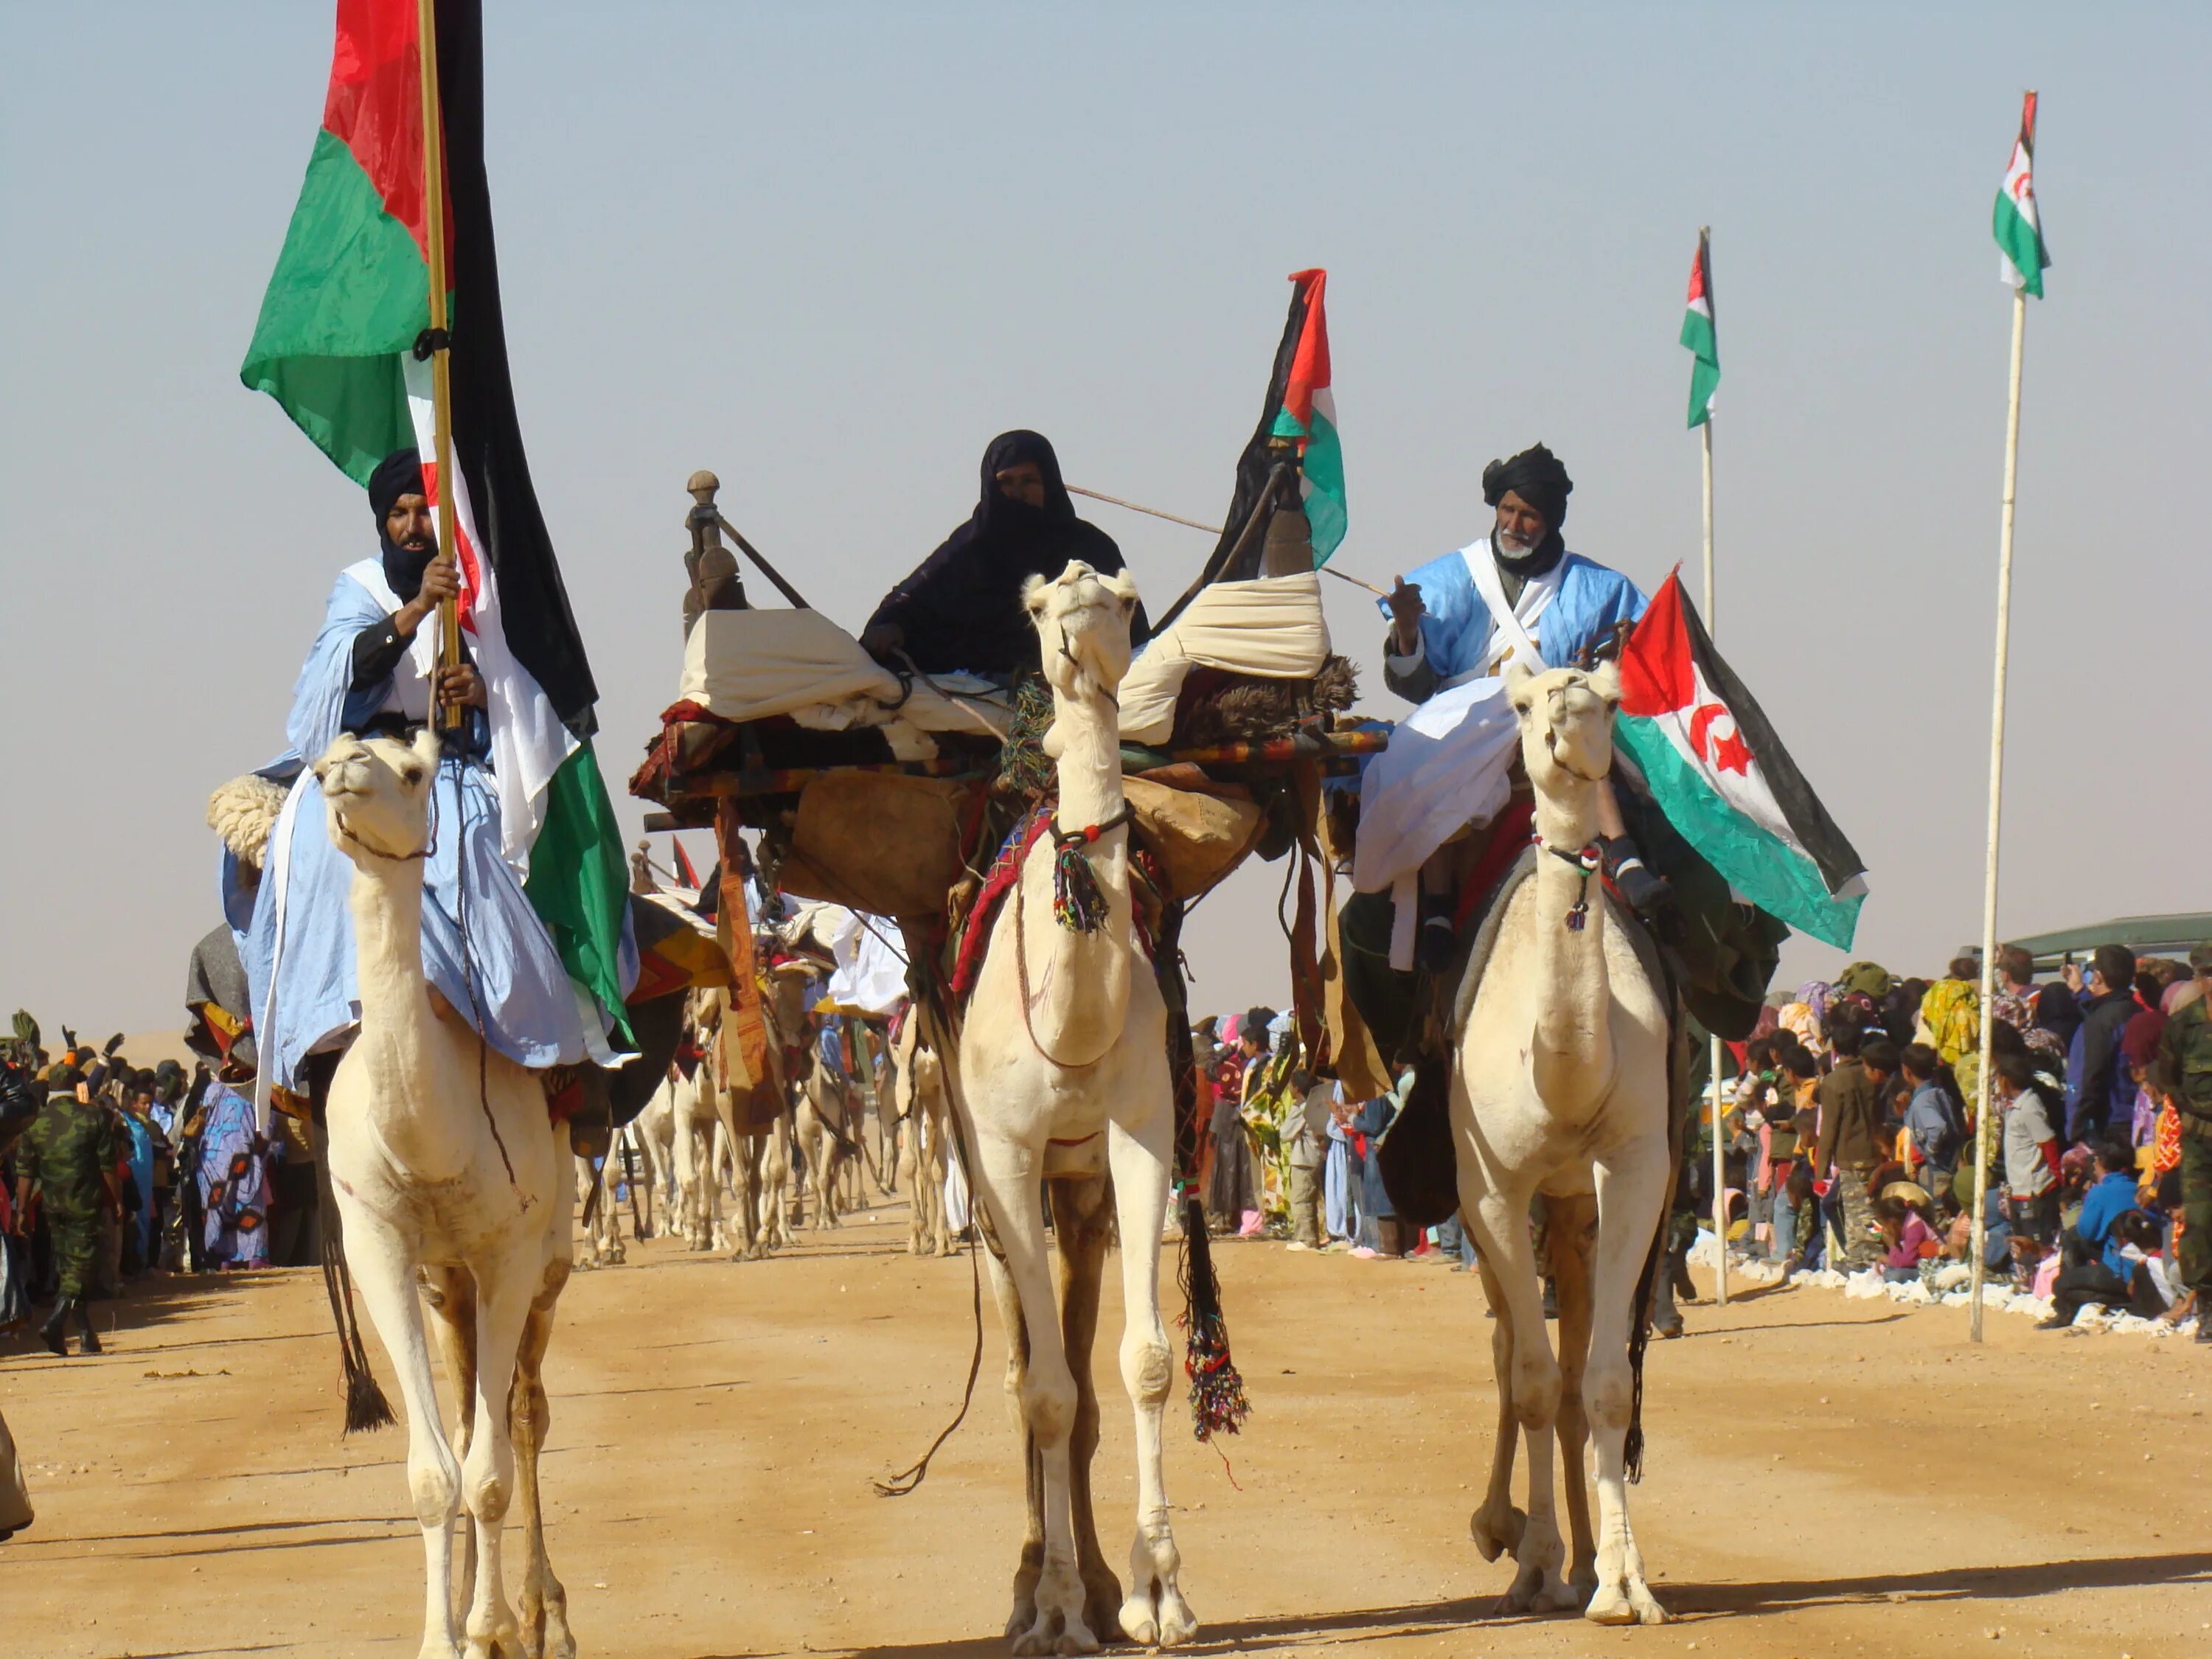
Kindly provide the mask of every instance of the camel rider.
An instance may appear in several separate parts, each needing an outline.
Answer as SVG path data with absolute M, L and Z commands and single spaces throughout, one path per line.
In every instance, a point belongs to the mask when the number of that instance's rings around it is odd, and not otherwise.
M 1378 605 L 1390 624 L 1386 645 L 1385 684 L 1422 707 L 1403 723 L 1389 750 L 1366 769 L 1354 879 L 1362 892 L 1390 891 L 1398 903 L 1391 965 L 1411 967 L 1417 915 L 1422 959 L 1439 965 L 1451 952 L 1453 897 L 1437 850 L 1468 825 L 1486 825 L 1507 804 L 1519 735 L 1500 676 L 1508 658 L 1539 668 L 1568 665 L 1591 646 L 1607 644 L 1618 623 L 1641 617 L 1648 600 L 1628 578 L 1566 549 L 1561 533 L 1572 482 L 1557 457 L 1541 444 L 1484 468 L 1481 488 L 1495 522 L 1485 538 L 1419 568 Z M 1666 884 L 1645 867 L 1624 831 L 1619 805 L 1609 791 L 1599 793 L 1599 819 L 1607 872 L 1628 902 L 1647 914 L 1667 901 Z
M 431 844 L 423 864 L 422 956 L 425 981 L 500 1052 L 532 1069 L 609 1059 L 604 1011 L 581 1006 L 552 939 L 524 893 L 524 874 L 502 855 L 498 800 L 489 776 L 495 726 L 507 715 L 473 665 L 438 665 L 439 601 L 461 591 L 453 559 L 439 554 L 416 453 L 402 449 L 379 465 L 368 487 L 380 550 L 337 574 L 320 628 L 296 681 L 286 729 L 291 749 L 262 773 L 293 787 L 271 837 L 258 889 L 240 884 L 234 857 L 224 855 L 224 902 L 245 967 L 262 1084 L 318 1096 L 359 1019 L 349 891 L 355 866 L 330 839 L 322 794 L 309 768 L 342 732 L 406 738 L 439 708 L 461 707 L 467 720 L 443 759 L 430 807 Z M 624 931 L 624 983 L 635 974 L 634 946 Z
M 921 565 L 883 598 L 859 640 L 863 647 L 889 666 L 909 666 L 927 674 L 965 672 L 1002 679 L 1040 670 L 1038 637 L 1021 604 L 1022 587 L 1030 576 L 1057 577 L 1071 560 L 1081 560 L 1102 574 L 1119 574 L 1125 563 L 1114 540 L 1077 516 L 1051 443 L 1038 433 L 1018 428 L 994 438 L 982 458 L 980 496 L 973 514 Z M 1141 645 L 1149 632 L 1141 605 L 1132 620 L 1132 646 Z

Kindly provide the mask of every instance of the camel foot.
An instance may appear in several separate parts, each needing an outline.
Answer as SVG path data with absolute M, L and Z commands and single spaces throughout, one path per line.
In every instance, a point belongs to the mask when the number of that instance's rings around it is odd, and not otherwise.
M 462 1659 L 460 1650 L 450 1638 L 427 1635 L 418 1654 L 418 1659 Z
M 1522 1567 L 1510 1589 L 1501 1598 L 1498 1608 L 1502 1616 L 1516 1616 L 1526 1613 L 1545 1613 L 1580 1609 L 1583 1603 L 1572 1587 L 1551 1571 L 1534 1564 Z
M 1502 1555 L 1518 1548 L 1526 1527 L 1526 1513 L 1509 1503 L 1504 1506 L 1503 1515 L 1495 1513 L 1488 1504 L 1474 1513 L 1469 1521 L 1470 1536 L 1486 1562 L 1496 1562 Z
M 1616 1626 L 1636 1624 L 1653 1626 L 1668 1623 L 1669 1616 L 1652 1595 L 1640 1574 L 1624 1574 L 1619 1580 L 1600 1585 L 1583 1608 L 1583 1617 L 1596 1624 Z
M 1147 1586 L 1132 1592 L 1120 1608 L 1119 1621 L 1125 1639 L 1142 1647 L 1172 1647 L 1182 1644 L 1196 1635 L 1200 1624 L 1173 1578 L 1165 1581 L 1154 1580 Z
M 522 1659 L 575 1659 L 577 1646 L 567 1620 L 565 1590 L 557 1587 L 540 1601 L 526 1595 L 522 1608 Z
M 1098 1652 L 1102 1644 L 1083 1623 L 1079 1615 L 1072 1616 L 1055 1611 L 1041 1613 L 1036 1622 L 1014 1640 L 1011 1652 L 1019 1659 L 1025 1656 L 1075 1656 Z

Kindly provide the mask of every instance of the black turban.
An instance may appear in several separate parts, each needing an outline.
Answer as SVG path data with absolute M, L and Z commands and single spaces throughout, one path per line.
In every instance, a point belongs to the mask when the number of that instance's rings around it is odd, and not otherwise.
M 1563 524 L 1573 484 L 1559 459 L 1541 442 L 1504 461 L 1492 460 L 1484 470 L 1481 479 L 1485 502 L 1494 508 L 1510 490 L 1544 516 L 1549 531 L 1558 532 Z
M 385 574 L 396 596 L 404 602 L 413 599 L 420 589 L 422 574 L 435 550 L 414 552 L 391 541 L 386 526 L 387 515 L 400 495 L 426 494 L 418 451 L 407 448 L 395 451 L 380 462 L 369 478 L 368 493 L 377 526 Z

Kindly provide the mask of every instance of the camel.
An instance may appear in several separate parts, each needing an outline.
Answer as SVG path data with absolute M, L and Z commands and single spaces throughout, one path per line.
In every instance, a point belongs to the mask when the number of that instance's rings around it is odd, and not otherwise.
M 730 1245 L 732 1260 L 755 1260 L 798 1242 L 788 1216 L 792 1134 L 788 1093 L 785 1087 L 782 1030 L 804 1029 L 805 975 L 778 970 L 769 976 L 769 997 L 762 1012 L 769 1036 L 769 1077 L 746 1088 L 732 1085 L 718 1034 L 728 1011 L 728 993 L 720 988 L 696 992 L 691 1018 L 703 1056 L 697 1079 L 703 1102 L 717 1120 L 718 1144 L 730 1164 L 732 1206 L 737 1223 Z M 777 1103 L 768 1130 L 741 1132 L 738 1126 L 742 1105 L 750 1121 L 759 1120 L 749 1109 L 755 1091 L 767 1091 Z
M 720 1184 L 716 1155 L 716 1135 L 723 1129 L 702 1066 L 689 1079 L 674 1067 L 655 1091 L 654 1104 L 665 1103 L 672 1132 L 672 1170 L 677 1206 L 670 1212 L 670 1231 L 681 1234 L 690 1249 L 702 1252 L 721 1247 Z
M 1175 1366 L 1159 1310 L 1158 1255 L 1171 1178 L 1173 1110 L 1164 1000 L 1135 938 L 1115 691 L 1128 667 L 1134 583 L 1073 561 L 1056 578 L 1025 583 L 1022 599 L 1038 631 L 1055 713 L 1044 745 L 1058 772 L 1057 836 L 1038 836 L 992 923 L 987 955 L 957 1042 L 934 1044 L 954 1058 L 949 1091 L 974 1167 L 996 1295 L 1010 1349 L 1006 1386 L 1023 1439 L 1028 1520 L 1007 1628 L 1015 1655 L 1088 1652 L 1120 1636 L 1143 1645 L 1176 1645 L 1194 1636 L 1198 1624 L 1182 1593 L 1164 1486 L 1162 1427 Z M 1118 1223 L 1126 1316 L 1119 1359 L 1135 1416 L 1139 1509 L 1127 1599 L 1097 1545 L 1089 1483 L 1100 1417 L 1091 1361 L 1103 1261 Z M 1083 900 L 1070 927 L 1055 915 L 1055 867 L 1060 847 L 1082 872 L 1069 885 Z M 1048 1189 L 1059 1251 L 1059 1307 L 1045 1234 Z
M 622 1264 L 626 1261 L 626 1249 L 615 1206 L 615 1191 L 619 1164 L 617 1153 L 611 1145 L 604 1165 L 580 1151 L 574 1157 L 576 1182 L 575 1201 L 586 1218 L 582 1256 L 576 1265 L 586 1269 Z
M 909 1255 L 949 1256 L 955 1253 L 946 1209 L 945 1188 L 948 1164 L 947 1125 L 943 1068 L 936 1051 L 921 1039 L 919 1016 L 908 1018 L 893 1048 L 893 1094 L 897 1127 L 897 1169 L 911 1195 Z
M 539 1077 L 487 1048 L 471 1025 L 430 995 L 421 967 L 422 869 L 430 835 L 428 808 L 441 762 L 436 734 L 427 730 L 412 744 L 343 735 L 314 763 L 334 842 L 356 866 L 349 892 L 361 1012 L 359 1035 L 339 1061 L 327 1096 L 328 1171 L 343 1222 L 345 1260 L 398 1374 L 409 1424 L 408 1477 L 428 1563 L 423 1659 L 458 1659 L 447 1533 L 463 1501 L 473 1522 L 473 1589 L 465 1625 L 468 1659 L 514 1652 L 573 1656 L 564 1593 L 546 1557 L 537 1466 L 550 1417 L 541 1376 L 556 1300 L 569 1275 L 574 1184 L 568 1126 L 550 1124 Z M 416 1282 L 425 1282 L 459 1401 L 459 1461 L 441 1421 Z M 503 1522 L 518 1498 L 525 1529 L 520 1625 L 507 1601 L 502 1564 Z
M 1510 1549 L 1519 1571 L 1502 1604 L 1504 1611 L 1579 1609 L 1599 1624 L 1663 1623 L 1667 1615 L 1650 1590 L 1626 1513 L 1626 1449 L 1638 1382 L 1630 1356 L 1636 1292 L 1667 1201 L 1670 1180 L 1668 994 L 1592 872 L 1598 795 L 1613 765 L 1612 719 L 1620 700 L 1618 669 L 1533 671 L 1509 662 L 1505 678 L 1534 796 L 1535 870 L 1510 896 L 1457 1048 L 1449 1103 L 1462 1211 L 1476 1239 L 1496 1322 L 1492 1341 L 1500 1407 L 1491 1481 L 1470 1530 L 1486 1560 Z M 1559 1358 L 1551 1349 L 1528 1218 L 1535 1194 L 1546 1194 L 1560 1309 Z M 1568 1579 L 1553 1503 L 1552 1436 L 1557 1428 L 1576 1555 Z M 1530 1494 L 1525 1516 L 1510 1503 L 1516 1424 L 1526 1437 Z M 1595 1431 L 1599 1535 L 1593 1540 L 1584 1480 L 1583 1444 Z

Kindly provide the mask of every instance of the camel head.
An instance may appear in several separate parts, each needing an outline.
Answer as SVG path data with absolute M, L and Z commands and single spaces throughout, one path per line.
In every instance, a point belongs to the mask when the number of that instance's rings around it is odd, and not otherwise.
M 430 839 L 428 805 L 441 754 L 436 732 L 425 727 L 411 745 L 387 738 L 360 738 L 343 733 L 312 767 L 329 807 L 329 830 L 336 846 L 357 863 L 364 854 L 391 860 L 414 860 L 426 856 Z
M 1571 792 L 1575 782 L 1595 783 L 1608 775 L 1613 759 L 1612 722 L 1621 696 L 1618 667 L 1609 661 L 1594 671 L 1553 669 L 1536 673 L 1510 659 L 1504 676 L 1506 690 L 1519 724 L 1523 759 L 1529 778 L 1540 795 L 1555 796 Z
M 1130 626 L 1139 599 L 1133 581 L 1125 574 L 1103 575 L 1081 561 L 1071 561 L 1058 577 L 1031 576 L 1023 586 L 1023 603 L 1039 635 L 1043 670 L 1057 696 L 1112 696 L 1127 672 L 1131 660 Z

